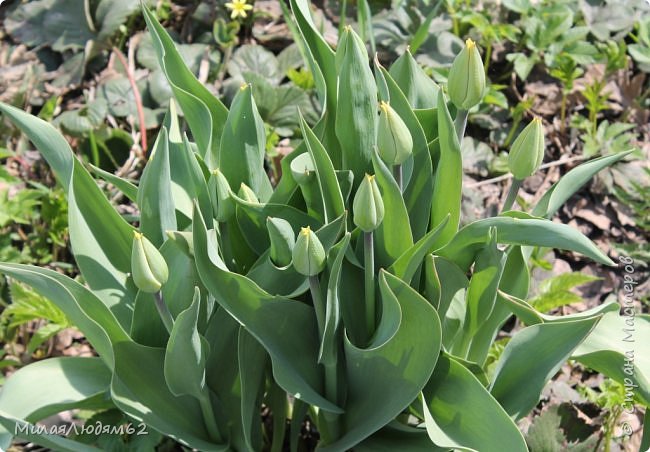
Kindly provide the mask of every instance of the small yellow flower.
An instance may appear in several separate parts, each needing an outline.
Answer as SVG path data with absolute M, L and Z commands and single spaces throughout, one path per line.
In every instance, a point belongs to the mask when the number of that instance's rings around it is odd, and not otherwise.
M 246 3 L 246 0 L 234 0 L 225 4 L 226 8 L 231 9 L 231 19 L 236 19 L 239 15 L 242 18 L 246 18 L 247 12 L 253 9 L 253 6 Z

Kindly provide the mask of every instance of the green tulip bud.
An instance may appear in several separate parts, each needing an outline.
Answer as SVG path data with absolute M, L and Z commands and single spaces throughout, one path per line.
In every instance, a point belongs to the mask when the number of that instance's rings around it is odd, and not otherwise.
M 451 67 L 448 77 L 448 86 L 449 98 L 458 109 L 468 110 L 479 103 L 483 97 L 486 85 L 484 68 L 482 60 L 474 41 L 467 39 L 466 45 L 456 57 Z
M 213 170 L 208 182 L 208 187 L 212 203 L 214 215 L 217 221 L 222 222 L 228 221 L 233 215 L 235 211 L 235 207 L 234 202 L 230 195 L 230 188 L 227 179 L 219 169 Z
M 517 137 L 513 143 L 508 158 L 508 165 L 512 174 L 517 179 L 522 180 L 536 172 L 539 168 L 542 162 L 544 155 L 544 133 L 541 119 L 536 116 L 524 129 Z
M 366 174 L 359 187 L 355 195 L 353 203 L 353 223 L 365 232 L 370 232 L 376 229 L 382 222 L 384 215 L 384 206 L 379 189 L 375 180 L 375 176 Z
M 301 274 L 307 276 L 315 276 L 324 270 L 326 263 L 326 253 L 319 239 L 311 230 L 309 226 L 301 229 L 292 252 L 293 264 L 296 271 Z
M 378 151 L 380 156 L 385 163 L 389 165 L 398 165 L 403 163 L 412 153 L 413 143 L 412 137 L 408 128 L 404 122 L 394 109 L 386 102 L 380 102 L 380 112 L 378 128 L 377 143 Z
M 286 267 L 291 263 L 292 257 L 292 253 L 295 243 L 295 237 L 291 226 L 289 222 L 283 219 L 279 218 L 268 217 L 266 221 L 270 239 L 270 257 L 274 264 L 280 267 Z
M 137 288 L 144 292 L 151 293 L 155 293 L 159 291 L 168 278 L 168 268 L 165 259 L 155 246 L 141 233 L 135 231 L 132 250 L 131 265 L 132 277 Z
M 256 195 L 250 187 L 243 183 L 241 183 L 240 188 L 238 195 L 239 197 L 247 202 L 252 203 L 259 203 L 259 200 Z

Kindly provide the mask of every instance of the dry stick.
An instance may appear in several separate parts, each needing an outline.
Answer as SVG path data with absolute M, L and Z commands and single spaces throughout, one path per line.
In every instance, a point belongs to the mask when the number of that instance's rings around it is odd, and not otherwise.
M 141 96 L 136 84 L 133 71 L 131 69 L 125 57 L 121 51 L 115 47 L 113 47 L 113 51 L 117 56 L 126 71 L 129 82 L 133 91 L 138 115 L 138 119 L 140 127 L 142 154 L 142 159 L 146 161 L 146 155 L 148 148 L 147 146 L 146 129 L 144 113 Z
M 583 156 L 576 156 L 564 160 L 560 160 L 553 162 L 551 162 L 541 165 L 539 169 L 545 169 L 562 165 L 578 161 L 586 160 L 589 157 Z M 514 176 L 510 173 L 504 175 L 467 185 L 466 188 L 476 188 L 484 185 L 488 185 L 494 183 L 510 179 Z

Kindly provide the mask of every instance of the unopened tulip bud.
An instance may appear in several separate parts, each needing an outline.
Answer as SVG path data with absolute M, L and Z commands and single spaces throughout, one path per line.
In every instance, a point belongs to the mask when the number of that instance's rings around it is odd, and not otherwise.
M 468 110 L 479 103 L 483 97 L 486 85 L 484 68 L 482 60 L 474 41 L 467 39 L 465 46 L 457 56 L 452 64 L 448 77 L 448 86 L 449 98 L 458 109 Z
M 235 211 L 234 201 L 232 199 L 230 195 L 230 188 L 227 179 L 219 169 L 215 169 L 210 176 L 208 183 L 208 187 L 212 203 L 214 215 L 217 221 L 222 222 L 228 221 L 233 215 Z
M 256 195 L 250 187 L 243 183 L 241 183 L 239 193 L 238 191 L 238 196 L 242 199 L 250 203 L 259 203 L 259 200 Z
M 365 232 L 370 232 L 376 229 L 381 223 L 384 216 L 384 204 L 379 189 L 375 180 L 375 176 L 366 174 L 356 192 L 353 203 L 353 223 Z
M 387 103 L 382 101 L 380 105 L 380 112 L 378 128 L 377 143 L 378 151 L 380 156 L 385 163 L 389 165 L 398 165 L 403 163 L 412 153 L 413 143 L 412 137 L 408 128 L 404 122 L 394 109 Z
M 301 229 L 292 252 L 293 264 L 296 271 L 301 274 L 307 276 L 313 276 L 317 275 L 324 270 L 326 263 L 326 253 L 318 237 L 311 230 L 309 226 Z
M 294 233 L 290 223 L 283 219 L 279 218 L 268 217 L 266 222 L 270 240 L 270 257 L 274 264 L 280 267 L 284 267 L 290 264 L 292 259 L 292 253 L 295 243 Z
M 521 180 L 535 173 L 539 168 L 542 162 L 544 155 L 544 133 L 541 119 L 536 117 L 523 130 L 517 137 L 513 143 L 508 158 L 508 164 L 511 172 L 515 178 Z
M 164 258 L 155 246 L 141 233 L 134 232 L 134 237 L 132 250 L 131 265 L 132 277 L 137 288 L 144 292 L 151 293 L 155 293 L 159 291 L 168 278 L 168 267 Z

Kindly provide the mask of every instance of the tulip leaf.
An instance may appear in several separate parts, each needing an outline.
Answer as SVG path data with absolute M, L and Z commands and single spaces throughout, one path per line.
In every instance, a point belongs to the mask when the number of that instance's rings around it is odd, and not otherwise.
M 197 328 L 198 323 L 201 295 L 198 287 L 196 287 L 191 305 L 177 316 L 174 323 L 166 348 L 164 367 L 165 379 L 170 390 L 175 396 L 190 395 L 200 400 L 206 396 L 205 375 L 205 364 L 208 344 L 200 335 Z
M 4 450 L 8 450 L 11 445 L 12 438 L 12 434 L 2 432 L 21 432 L 16 436 L 19 438 L 59 452 L 78 452 L 99 451 L 100 449 L 56 435 L 52 435 L 38 432 L 40 426 L 32 424 L 16 418 L 0 411 L 0 449 Z
M 250 187 L 259 199 L 263 202 L 269 201 L 272 191 L 272 187 L 263 166 L 266 142 L 264 124 L 259 114 L 249 85 L 244 85 L 237 93 L 232 103 L 223 132 L 216 164 L 228 181 L 232 190 L 237 193 L 242 183 Z
M 590 333 L 601 317 L 594 317 L 585 319 L 551 323 L 546 323 L 529 326 L 517 332 L 508 343 L 497 364 L 490 392 L 514 419 L 519 419 L 529 413 L 537 404 L 544 387 L 576 348 Z M 535 359 L 531 360 L 531 350 L 534 350 Z
M 371 160 L 376 139 L 377 109 L 378 102 L 377 95 L 377 90 L 372 72 L 369 66 L 366 48 L 354 31 L 350 28 L 345 30 L 336 53 L 336 63 L 338 74 L 338 98 L 344 100 L 336 104 L 335 132 L 342 150 L 342 168 L 352 170 L 356 187 L 364 175 L 369 172 L 372 166 Z
M 168 340 L 168 333 L 164 325 L 156 308 L 155 303 L 154 295 L 143 291 L 139 291 L 136 297 L 131 325 L 130 336 L 134 342 L 152 347 L 165 347 Z
M 514 422 L 474 375 L 460 363 L 442 354 L 439 359 L 433 374 L 423 391 L 423 408 L 426 427 L 430 438 L 436 445 L 445 449 L 463 450 L 487 452 L 499 452 L 503 451 L 524 452 L 528 450 L 524 438 Z
M 409 220 L 409 216 L 399 188 L 390 171 L 377 155 L 373 152 L 373 162 L 377 184 L 380 190 L 386 214 L 382 222 L 374 232 L 375 240 L 375 266 L 379 268 L 387 268 L 413 246 L 413 242 Z
M 411 280 L 419 267 L 423 262 L 426 255 L 432 252 L 435 245 L 435 241 L 446 225 L 447 220 L 444 220 L 441 224 L 426 234 L 416 243 L 399 257 L 387 270 L 404 281 L 410 284 Z
M 566 174 L 547 191 L 544 194 L 535 207 L 532 212 L 533 215 L 549 218 L 553 216 L 561 206 L 596 174 L 603 169 L 621 160 L 634 151 L 628 151 L 598 158 L 582 164 L 571 170 Z
M 612 261 L 587 238 L 579 232 L 569 226 L 521 214 L 520 218 L 501 216 L 476 221 L 462 228 L 447 245 L 436 252 L 440 255 L 447 257 L 455 262 L 462 269 L 467 269 L 472 262 L 475 254 L 485 241 L 490 228 L 497 227 L 497 242 L 507 244 L 551 247 L 579 252 L 602 264 L 613 265 Z
M 211 169 L 215 168 L 222 132 L 228 115 L 228 111 L 221 101 L 212 95 L 208 89 L 198 81 L 192 72 L 188 69 L 170 37 L 148 8 L 143 7 L 143 15 L 153 39 L 153 45 L 161 68 L 171 87 L 175 97 L 183 111 L 199 149 L 200 154 Z
M 227 271 L 224 263 L 213 253 L 209 255 L 208 249 L 215 247 L 214 238 L 209 236 L 205 223 L 199 212 L 195 207 L 193 223 L 196 265 L 200 276 L 205 286 L 216 299 L 218 303 L 243 325 L 264 346 L 271 357 L 274 377 L 279 385 L 288 392 L 310 403 L 328 411 L 341 412 L 339 408 L 329 402 L 320 394 L 323 388 L 323 377 L 317 364 L 318 350 L 318 343 L 316 317 L 312 307 L 283 297 L 270 295 L 245 276 Z
M 246 444 L 249 450 L 260 450 L 261 442 L 261 418 L 258 412 L 264 387 L 268 357 L 267 353 L 260 343 L 242 327 L 239 328 L 238 351 L 239 370 L 241 381 L 241 401 L 242 425 Z
M 345 411 L 340 417 L 344 432 L 337 440 L 320 448 L 324 452 L 346 450 L 354 446 L 387 424 L 414 400 L 429 379 L 438 359 L 437 352 L 441 345 L 441 333 L 439 320 L 435 311 L 427 301 L 400 279 L 382 270 L 379 277 L 382 305 L 382 316 L 376 332 L 368 347 L 364 349 L 356 347 L 347 339 L 344 344 L 348 387 Z M 381 400 L 382 410 L 377 410 L 377 400 Z M 368 378 L 369 375 L 381 375 L 383 378 Z
M 355 452 L 393 452 L 397 450 L 401 452 L 444 452 L 449 449 L 440 448 L 434 445 L 423 428 L 413 428 L 397 422 L 392 422 L 375 433 L 354 447 Z
M 598 324 L 572 354 L 572 358 L 587 366 L 624 385 L 627 392 L 634 393 L 634 397 L 646 406 L 650 406 L 650 359 L 643 349 L 650 340 L 650 316 L 635 313 L 633 307 L 623 307 L 622 315 L 615 309 L 605 314 Z M 611 303 L 615 308 L 619 308 L 619 304 Z
M 310 156 L 313 162 L 324 209 L 325 219 L 325 223 L 329 222 L 343 214 L 345 210 L 344 201 L 333 164 L 323 146 L 301 116 L 301 130 Z
M 115 345 L 116 366 L 111 385 L 111 393 L 113 400 L 120 410 L 164 434 L 190 447 L 203 450 L 224 451 L 228 449 L 228 445 L 216 445 L 209 440 L 198 401 L 190 396 L 175 397 L 168 388 L 164 374 L 165 349 L 149 347 L 134 343 L 122 342 Z
M 129 328 L 132 307 L 137 290 L 127 279 L 130 272 L 131 248 L 133 236 L 133 229 L 113 208 L 90 175 L 75 157 L 67 142 L 60 133 L 49 124 L 16 108 L 0 103 L 0 111 L 10 118 L 33 142 L 49 163 L 68 198 L 68 217 L 72 249 L 77 264 L 86 282 L 95 293 L 112 311 L 124 328 Z
M 131 182 L 116 175 L 93 165 L 89 164 L 89 166 L 95 174 L 96 174 L 100 177 L 105 181 L 113 185 L 128 198 L 131 202 L 137 203 L 137 197 L 138 187 Z
M 438 226 L 449 214 L 450 218 L 436 244 L 439 247 L 448 243 L 457 231 L 460 219 L 463 171 L 460 145 L 451 116 L 447 107 L 444 95 L 439 95 L 437 110 L 440 157 L 436 167 L 433 190 L 431 214 L 431 226 Z
M 170 169 L 169 146 L 167 129 L 163 127 L 157 139 L 148 162 L 142 174 L 138 190 L 137 203 L 141 212 L 140 223 L 140 230 L 158 249 L 167 238 L 166 230 L 177 230 L 175 211 L 172 196 Z
M 64 312 L 66 316 L 85 336 L 107 366 L 112 368 L 114 362 L 112 344 L 123 341 L 130 341 L 129 337 L 114 315 L 94 293 L 75 281 L 57 272 L 48 269 L 18 264 L 0 263 L 0 272 L 26 284 L 48 299 Z

